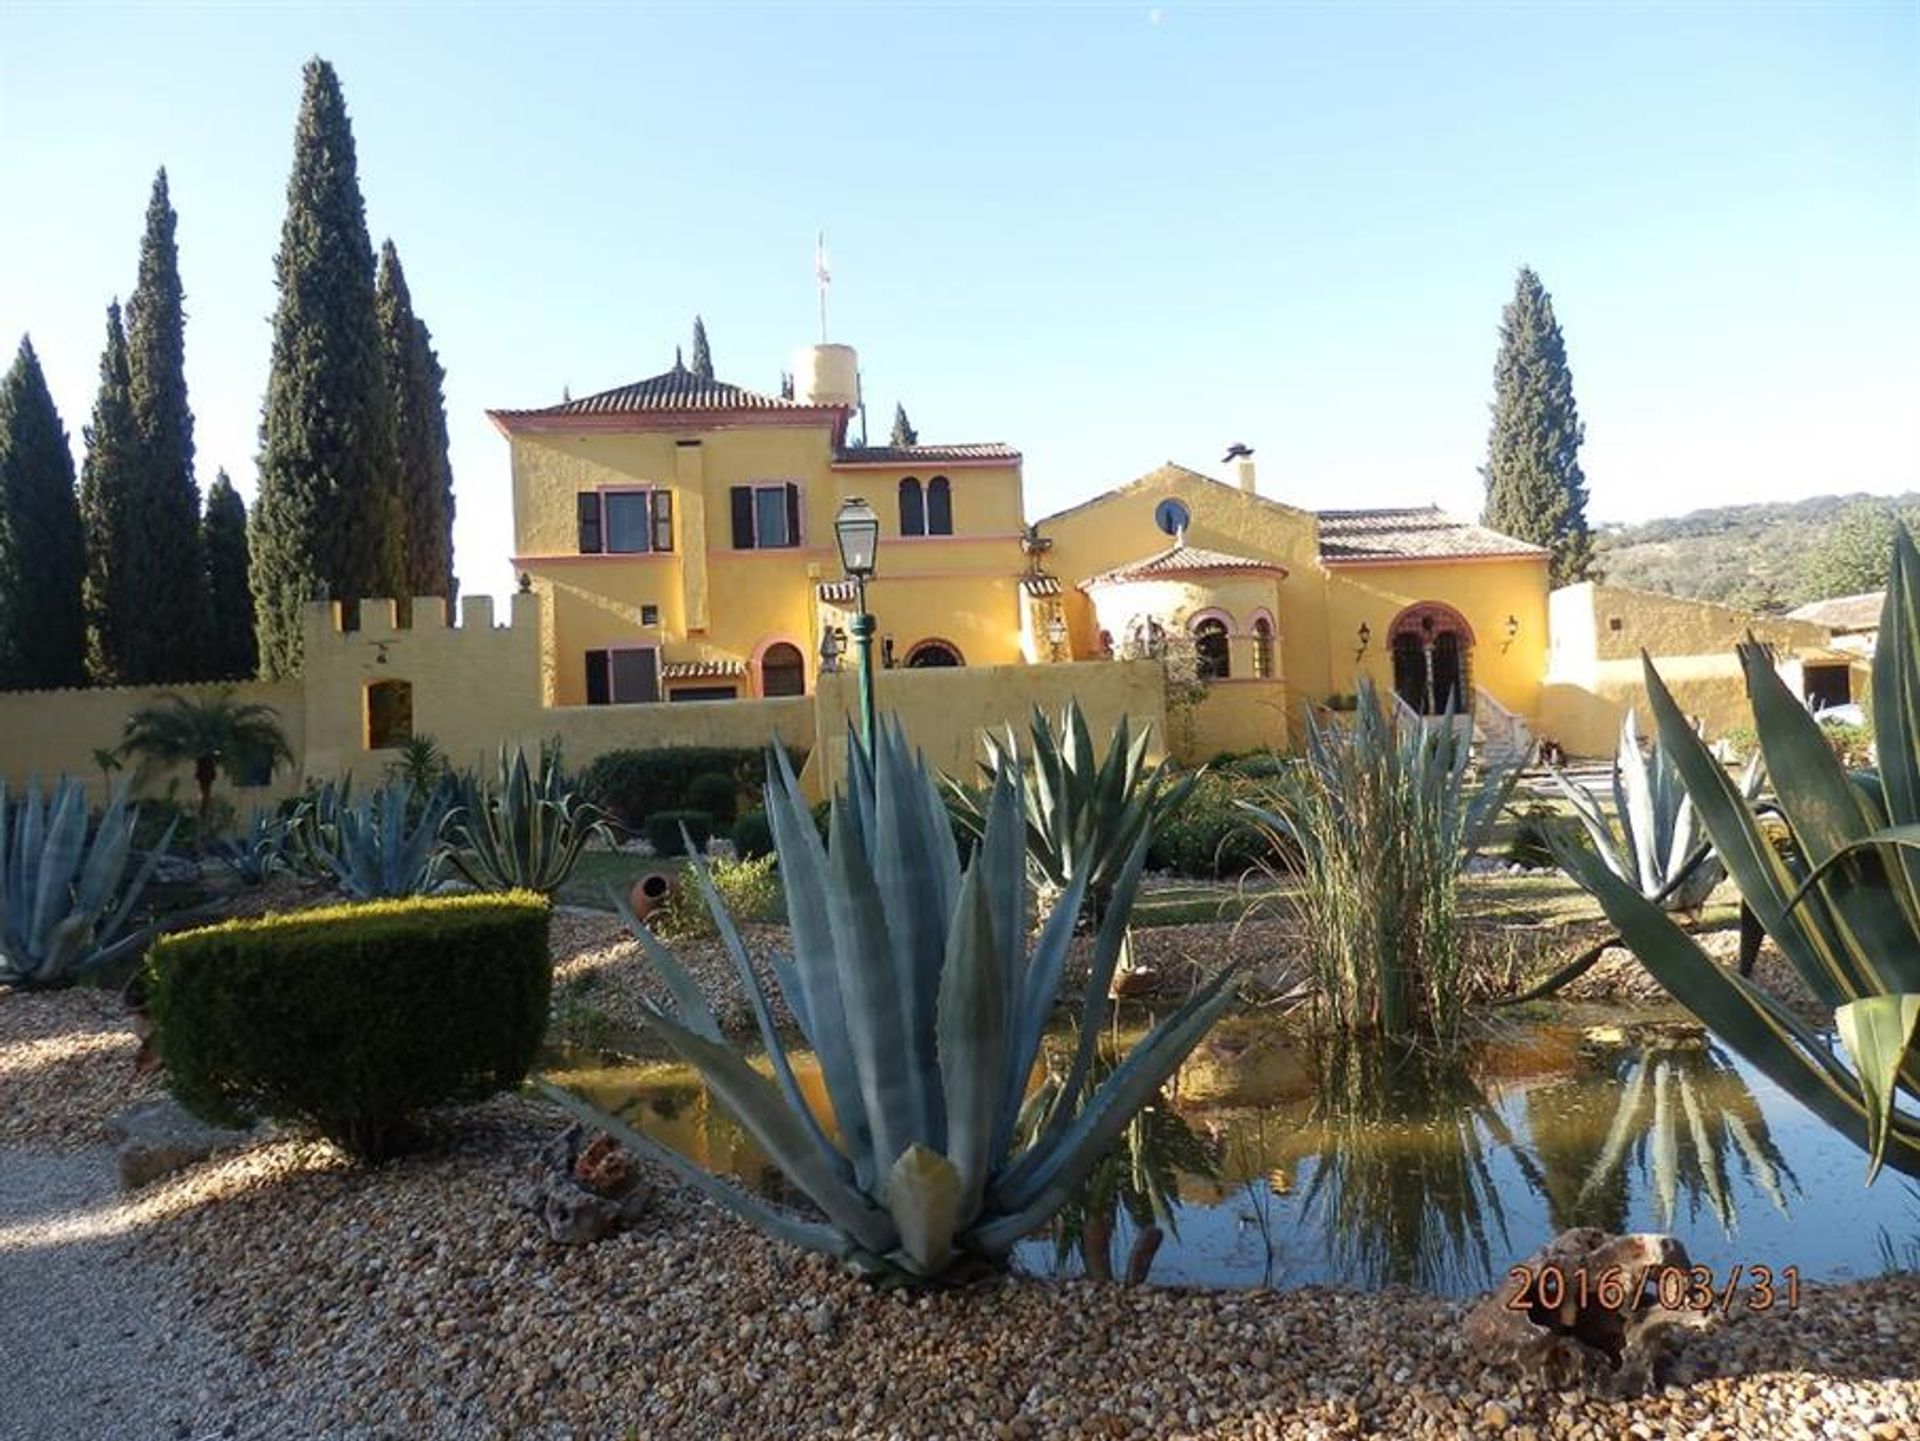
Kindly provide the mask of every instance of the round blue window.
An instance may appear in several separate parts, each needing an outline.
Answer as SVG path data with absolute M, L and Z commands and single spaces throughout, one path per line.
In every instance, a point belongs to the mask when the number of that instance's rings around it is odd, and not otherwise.
M 1166 499 L 1159 503 L 1154 512 L 1155 525 L 1164 533 L 1170 536 L 1177 536 L 1188 527 L 1190 516 L 1187 507 L 1178 499 Z

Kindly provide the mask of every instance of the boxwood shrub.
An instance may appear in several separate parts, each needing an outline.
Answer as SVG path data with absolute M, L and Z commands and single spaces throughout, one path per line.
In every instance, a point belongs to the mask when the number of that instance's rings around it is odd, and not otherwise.
M 1203 773 L 1185 803 L 1156 827 L 1149 845 L 1149 867 L 1195 878 L 1233 878 L 1263 867 L 1286 869 L 1291 863 L 1252 817 L 1235 803 L 1242 799 L 1263 800 L 1263 786 L 1240 777 L 1217 771 Z
M 640 831 L 649 817 L 658 811 L 698 806 L 688 791 L 697 778 L 712 772 L 731 778 L 736 793 L 759 794 L 766 779 L 767 751 L 758 748 L 666 747 L 650 749 L 621 749 L 608 752 L 594 759 L 580 775 L 583 794 L 630 830 Z M 789 752 L 796 774 L 804 762 L 804 754 Z
M 520 1083 L 535 1058 L 546 1024 L 551 983 L 547 900 L 525 891 L 496 894 L 405 898 L 236 921 L 162 938 L 146 962 L 147 994 L 169 1086 L 184 1106 L 209 1121 L 234 1126 L 258 1116 L 309 1126 L 357 1158 L 374 1161 L 396 1153 L 408 1139 L 410 1117 L 435 1104 L 477 1100 Z
M 705 811 L 689 809 L 674 809 L 655 812 L 646 821 L 644 831 L 647 840 L 657 856 L 673 856 L 687 853 L 685 842 L 689 835 L 696 849 L 703 851 L 713 832 L 713 817 Z
M 693 777 L 686 787 L 684 798 L 685 808 L 707 812 L 718 826 L 730 826 L 738 814 L 739 788 L 731 775 L 718 772 L 705 772 Z

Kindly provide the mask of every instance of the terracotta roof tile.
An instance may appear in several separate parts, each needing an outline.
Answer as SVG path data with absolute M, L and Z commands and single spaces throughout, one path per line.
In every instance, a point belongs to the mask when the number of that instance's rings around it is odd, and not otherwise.
M 1861 631 L 1878 629 L 1885 598 L 1884 590 L 1824 599 L 1808 603 L 1788 612 L 1787 619 L 1809 622 L 1836 631 Z
M 716 379 L 704 379 L 681 367 L 629 384 L 543 408 L 495 411 L 500 416 L 562 416 L 623 414 L 666 411 L 810 409 L 797 402 L 753 391 Z
M 710 679 L 744 677 L 747 673 L 747 666 L 743 661 L 735 659 L 668 662 L 661 666 L 660 672 L 662 680 Z
M 1022 454 L 1010 445 L 994 442 L 946 445 L 882 446 L 844 447 L 835 458 L 835 464 L 916 465 L 961 464 L 969 462 L 1018 462 Z
M 1156 576 L 1225 571 L 1270 572 L 1285 576 L 1286 570 L 1274 562 L 1197 547 L 1177 544 L 1151 556 L 1091 577 L 1079 583 L 1081 589 L 1104 583 L 1149 579 Z
M 1317 511 L 1320 556 L 1323 561 L 1443 559 L 1461 557 L 1546 555 L 1548 550 L 1449 515 L 1433 505 L 1428 507 Z

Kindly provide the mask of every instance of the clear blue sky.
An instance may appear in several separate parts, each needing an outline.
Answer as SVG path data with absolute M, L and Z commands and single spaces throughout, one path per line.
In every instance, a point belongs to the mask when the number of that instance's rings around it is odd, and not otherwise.
M 1264 491 L 1311 507 L 1433 502 L 1477 512 L 1498 314 L 1524 261 L 1549 285 L 1571 349 L 1595 519 L 1628 519 L 1741 500 L 1920 486 L 1920 26 L 1913 1 L 1863 5 L 1102 7 L 288 8 L 0 8 L 0 341 L 31 331 L 78 452 L 92 402 L 107 301 L 131 289 L 148 183 L 162 162 L 172 177 L 189 310 L 188 363 L 203 483 L 223 464 L 251 499 L 278 239 L 303 60 L 321 53 L 339 68 L 353 119 L 373 239 L 394 238 L 444 362 L 458 492 L 458 571 L 470 591 L 509 588 L 508 454 L 483 409 L 541 404 L 658 372 L 702 311 L 722 377 L 767 388 L 814 329 L 813 234 L 828 231 L 833 336 L 859 345 L 873 430 L 903 397 L 925 440 L 1008 440 L 1025 450 L 1028 509 L 1035 517 L 1171 459 L 1209 469 L 1234 439 L 1256 446 Z

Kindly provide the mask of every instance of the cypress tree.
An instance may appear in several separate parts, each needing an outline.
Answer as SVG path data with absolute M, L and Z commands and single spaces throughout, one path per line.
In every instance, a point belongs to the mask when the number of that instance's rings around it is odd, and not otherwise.
M 130 495 L 126 549 L 122 553 L 131 604 L 119 619 L 125 630 L 120 680 L 134 684 L 184 680 L 200 675 L 198 640 L 204 610 L 199 542 L 200 494 L 194 475 L 193 418 L 189 407 L 184 367 L 184 309 L 175 236 L 176 214 L 171 206 L 165 169 L 154 180 L 140 254 L 137 284 L 128 308 L 126 345 L 133 411 L 140 447 L 136 484 Z
M 0 384 L 0 689 L 50 688 L 83 684 L 85 677 L 85 628 L 82 596 L 86 559 L 68 439 L 29 338 L 23 337 L 15 360 Z
M 695 315 L 693 326 L 691 371 L 697 378 L 708 381 L 714 380 L 715 376 L 707 334 L 702 317 Z
M 909 420 L 903 404 L 897 402 L 891 430 L 890 445 L 894 447 L 910 447 L 918 444 L 917 432 L 911 424 Z
M 1549 296 L 1536 273 L 1524 266 L 1518 274 L 1514 299 L 1503 309 L 1488 462 L 1482 471 L 1488 489 L 1482 523 L 1498 531 L 1552 549 L 1551 582 L 1557 586 L 1592 577 L 1592 542 L 1585 514 L 1587 490 L 1577 454 L 1583 439 L 1564 342 Z
M 147 453 L 133 403 L 128 339 L 117 302 L 109 306 L 106 344 L 100 363 L 100 382 L 90 423 L 84 431 L 87 450 L 80 486 L 80 509 L 85 535 L 86 569 L 84 591 L 87 671 L 94 685 L 119 685 L 155 679 L 143 671 L 141 646 L 149 637 L 141 612 L 148 599 L 142 588 L 149 571 L 148 537 L 144 534 Z
M 206 509 L 201 529 L 206 614 L 202 630 L 204 671 L 209 680 L 244 680 L 254 677 L 258 664 L 254 603 L 250 584 L 246 508 L 223 468 L 207 492 Z
M 390 240 L 382 246 L 376 292 L 389 389 L 396 419 L 404 513 L 404 596 L 452 596 L 452 484 L 443 393 L 444 372 L 433 349 L 429 329 L 413 312 L 410 293 L 396 248 Z
M 332 66 L 318 58 L 308 62 L 276 273 L 280 297 L 273 322 L 272 357 L 261 431 L 260 490 L 251 521 L 251 581 L 255 597 L 261 672 L 268 679 L 298 674 L 301 663 L 303 604 L 317 596 L 345 600 L 349 624 L 357 623 L 357 599 L 394 594 L 401 587 L 401 514 L 395 430 L 375 305 L 375 271 L 348 114 Z

